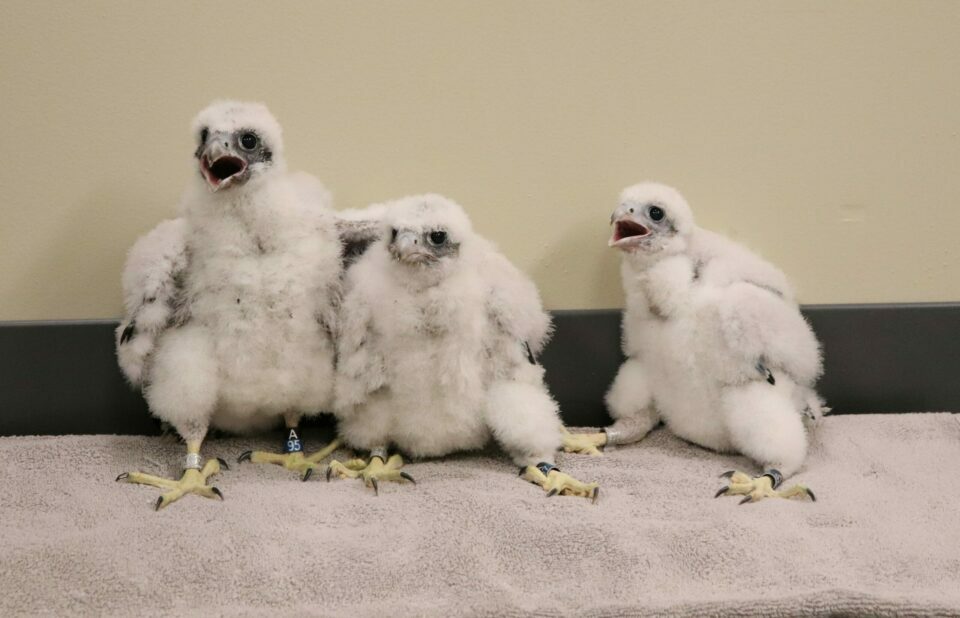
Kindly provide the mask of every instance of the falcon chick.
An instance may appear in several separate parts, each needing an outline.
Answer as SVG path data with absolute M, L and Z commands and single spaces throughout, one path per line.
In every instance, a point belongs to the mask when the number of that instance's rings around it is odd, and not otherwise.
M 827 411 L 813 387 L 822 370 L 819 342 L 803 317 L 784 273 L 745 248 L 721 236 L 696 226 L 688 204 L 676 190 L 658 183 L 642 183 L 625 189 L 611 218 L 613 233 L 608 245 L 622 251 L 621 274 L 627 301 L 623 319 L 623 349 L 627 357 L 605 398 L 615 423 L 602 433 L 571 436 L 564 443 L 568 451 L 595 452 L 598 446 L 638 441 L 662 420 L 680 438 L 719 452 L 739 452 L 763 466 L 764 474 L 753 478 L 741 472 L 727 472 L 730 483 L 716 494 L 744 494 L 743 503 L 773 496 L 815 495 L 802 485 L 777 492 L 782 479 L 799 470 L 806 456 L 808 441 L 804 418 L 816 419 Z
M 281 464 L 309 476 L 315 465 L 337 445 L 305 458 L 296 428 L 301 417 L 330 409 L 332 403 L 335 348 L 333 337 L 340 288 L 341 244 L 327 191 L 311 176 L 286 172 L 280 126 L 263 104 L 219 100 L 202 111 L 194 121 L 196 172 L 181 201 L 182 217 L 161 223 L 132 247 L 123 275 L 126 316 L 116 333 L 119 365 L 131 383 L 141 387 L 152 414 L 172 425 L 188 445 L 183 478 L 172 480 L 135 472 L 121 474 L 117 480 L 146 484 L 168 490 L 155 503 L 158 510 L 188 493 L 222 497 L 220 490 L 205 483 L 226 462 L 212 459 L 201 467 L 200 446 L 210 426 L 235 433 L 262 430 L 286 420 L 284 455 L 246 452 L 240 459 Z
M 437 194 L 407 197 L 375 209 L 383 216 L 383 234 L 346 273 L 338 353 L 335 412 L 341 438 L 355 448 L 371 452 L 369 460 L 331 461 L 326 477 L 359 478 L 377 491 L 377 481 L 414 480 L 402 470 L 403 458 L 398 454 L 387 457 L 389 446 L 416 458 L 442 456 L 458 451 L 482 448 L 493 437 L 520 467 L 525 479 L 542 486 L 548 493 L 597 497 L 597 485 L 581 483 L 554 467 L 554 454 L 561 447 L 562 427 L 557 407 L 543 383 L 543 369 L 534 361 L 547 339 L 551 326 L 534 285 L 491 244 L 473 231 L 468 217 L 457 204 Z

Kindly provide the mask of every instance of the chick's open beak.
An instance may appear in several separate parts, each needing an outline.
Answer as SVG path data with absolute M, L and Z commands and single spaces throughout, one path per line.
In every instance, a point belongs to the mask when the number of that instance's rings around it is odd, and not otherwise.
M 217 191 L 236 183 L 237 180 L 243 177 L 247 169 L 247 164 L 245 160 L 237 155 L 229 145 L 225 145 L 222 137 L 217 135 L 212 138 L 211 142 L 200 156 L 200 172 L 212 190 Z
M 627 249 L 638 245 L 651 234 L 651 230 L 647 227 L 628 216 L 623 216 L 613 221 L 613 232 L 608 242 L 608 246 L 620 249 Z

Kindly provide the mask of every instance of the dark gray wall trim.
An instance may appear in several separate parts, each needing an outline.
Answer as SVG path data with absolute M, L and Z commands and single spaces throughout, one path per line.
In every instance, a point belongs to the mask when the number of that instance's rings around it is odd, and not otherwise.
M 819 389 L 837 413 L 932 411 L 960 411 L 960 303 L 884 305 L 814 305 L 803 309 L 825 347 L 825 374 Z M 0 435 L 120 433 L 125 434 L 156 434 L 160 426 L 148 413 L 142 397 L 125 382 L 116 365 L 113 342 L 114 320 L 0 323 Z M 621 362 L 618 310 L 554 311 L 556 333 L 541 357 L 552 392 L 562 407 L 565 422 L 572 425 L 602 425 L 609 421 L 602 402 L 604 394 Z

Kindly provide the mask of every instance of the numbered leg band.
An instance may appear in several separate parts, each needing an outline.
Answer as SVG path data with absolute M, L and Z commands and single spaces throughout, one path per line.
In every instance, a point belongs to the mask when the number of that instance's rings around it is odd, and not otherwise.
M 540 462 L 534 466 L 546 477 L 551 471 L 560 471 L 560 469 L 554 465 L 550 463 L 544 462 Z M 519 474 L 521 477 L 525 472 L 527 467 L 521 467 Z
M 286 438 L 283 445 L 283 453 L 285 454 L 301 452 L 303 451 L 303 443 L 298 434 L 296 428 L 289 428 Z
M 546 476 L 552 471 L 560 471 L 558 467 L 550 463 L 545 462 L 541 462 L 536 465 L 538 470 Z
M 387 449 L 382 447 L 379 447 L 371 449 L 370 454 L 370 458 L 371 460 L 376 457 L 380 458 L 381 460 L 385 462 L 387 458 Z

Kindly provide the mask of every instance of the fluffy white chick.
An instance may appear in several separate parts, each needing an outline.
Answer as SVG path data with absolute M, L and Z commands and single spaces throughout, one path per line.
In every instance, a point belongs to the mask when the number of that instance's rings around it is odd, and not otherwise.
M 285 454 L 245 453 L 240 459 L 281 464 L 308 475 L 332 447 L 306 458 L 295 429 L 301 417 L 332 408 L 335 350 L 336 311 L 340 298 L 341 245 L 326 190 L 311 176 L 286 172 L 280 126 L 263 104 L 219 100 L 202 111 L 193 122 L 196 171 L 181 200 L 182 217 L 162 223 L 133 246 L 123 276 L 126 316 L 117 331 L 118 363 L 132 384 L 141 386 L 152 414 L 171 424 L 188 445 L 183 477 L 174 481 L 137 472 L 121 474 L 118 479 L 167 489 L 156 502 L 157 510 L 191 492 L 210 497 L 223 495 L 205 482 L 226 462 L 211 460 L 201 467 L 200 447 L 209 427 L 235 432 L 258 431 L 286 420 Z
M 622 252 L 621 275 L 627 303 L 623 318 L 623 350 L 627 357 L 605 398 L 614 423 L 602 433 L 573 436 L 564 447 L 572 451 L 595 451 L 597 446 L 638 441 L 661 421 L 681 438 L 719 452 L 739 452 L 761 465 L 765 472 L 756 479 L 740 472 L 725 473 L 731 482 L 716 494 L 745 494 L 744 502 L 774 496 L 814 495 L 803 486 L 776 491 L 785 476 L 793 475 L 803 464 L 809 445 L 805 417 L 816 418 L 825 410 L 813 387 L 821 372 L 820 345 L 802 315 L 784 273 L 748 250 L 719 235 L 697 227 L 687 201 L 673 188 L 648 181 L 625 189 L 610 220 L 614 231 L 608 244 Z
M 557 406 L 544 385 L 542 368 L 534 362 L 551 329 L 535 286 L 487 241 L 475 233 L 466 214 L 457 204 L 437 194 L 404 198 L 376 208 L 384 219 L 382 235 L 347 272 L 339 338 L 335 412 L 341 438 L 352 447 L 370 452 L 369 461 L 332 462 L 326 477 L 359 478 L 377 490 L 377 481 L 413 479 L 400 469 L 404 461 L 399 454 L 386 457 L 390 447 L 416 458 L 435 457 L 483 447 L 493 437 L 519 466 L 525 478 L 542 486 L 550 495 L 559 494 L 596 497 L 598 486 L 578 481 L 554 467 L 554 457 L 561 444 L 562 428 Z

